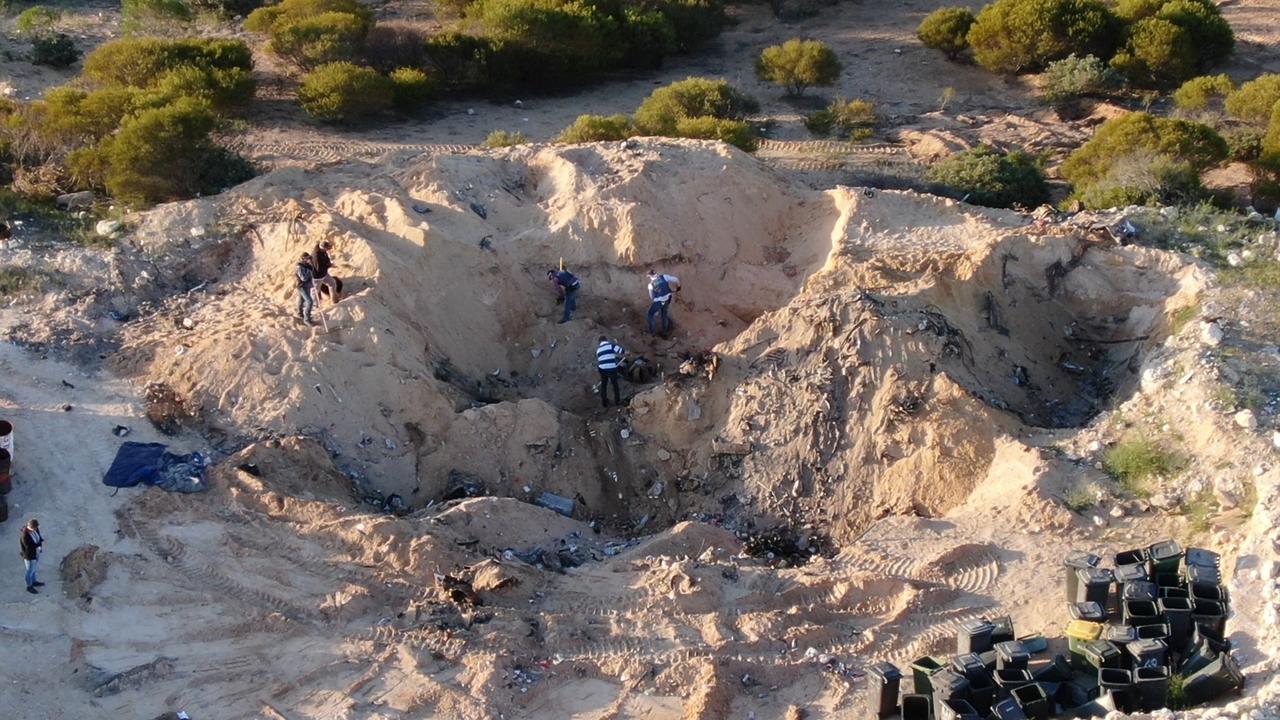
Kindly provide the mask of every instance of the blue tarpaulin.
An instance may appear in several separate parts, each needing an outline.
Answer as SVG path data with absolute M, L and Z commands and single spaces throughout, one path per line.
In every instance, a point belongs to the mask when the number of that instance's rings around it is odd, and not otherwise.
M 167 451 L 167 446 L 161 443 L 124 442 L 120 447 L 112 464 L 103 479 L 104 484 L 111 487 L 134 487 L 141 484 L 158 486 L 166 490 L 177 492 L 200 492 L 208 489 L 203 475 L 208 461 L 199 453 L 178 455 Z

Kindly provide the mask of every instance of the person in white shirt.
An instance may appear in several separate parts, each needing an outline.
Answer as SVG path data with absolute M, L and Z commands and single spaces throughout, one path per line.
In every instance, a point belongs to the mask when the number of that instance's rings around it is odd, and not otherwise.
M 651 302 L 647 315 L 648 332 L 655 335 L 655 316 L 660 317 L 662 327 L 660 334 L 664 336 L 669 335 L 673 326 L 670 316 L 670 306 L 675 292 L 679 292 L 680 286 L 679 279 L 671 275 L 659 273 L 651 268 L 648 272 L 648 291 Z
M 622 347 L 602 334 L 599 338 L 599 343 L 596 351 L 597 365 L 600 376 L 600 395 L 603 406 L 608 408 L 607 385 L 612 383 L 616 405 L 621 405 L 619 383 L 618 379 L 624 351 Z

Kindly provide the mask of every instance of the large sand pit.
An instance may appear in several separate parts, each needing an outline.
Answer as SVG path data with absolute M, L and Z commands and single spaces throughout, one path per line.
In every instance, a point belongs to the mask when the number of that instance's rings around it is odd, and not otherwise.
M 800 189 L 724 145 L 647 140 L 599 146 L 519 149 L 274 172 L 222 196 L 157 208 L 131 236 L 148 267 L 115 302 L 153 302 L 162 310 L 125 325 L 113 371 L 174 393 L 152 407 L 185 444 L 208 438 L 227 453 L 211 472 L 211 492 L 185 497 L 152 490 L 128 500 L 83 492 L 83 479 L 102 471 L 94 442 L 32 477 L 80 527 L 61 572 L 70 597 L 55 610 L 28 610 L 0 630 L 16 642 L 0 661 L 37 657 L 19 681 L 56 676 L 65 692 L 32 695 L 49 713 L 152 717 L 172 709 L 233 718 L 865 718 L 868 664 L 952 652 L 959 623 L 1010 614 L 1019 635 L 1043 633 L 1058 643 L 1066 620 L 1058 567 L 1069 548 L 1107 554 L 1188 532 L 1187 521 L 1099 491 L 1124 512 L 1096 519 L 1070 511 L 1062 497 L 1082 481 L 1112 487 L 1090 463 L 1068 452 L 1110 417 L 1158 402 L 1170 423 L 1196 424 L 1197 448 L 1261 454 L 1266 446 L 1196 417 L 1209 380 L 1179 373 L 1177 390 L 1151 382 L 1197 362 L 1194 332 L 1175 333 L 1169 317 L 1204 291 L 1204 273 L 1173 254 L 1099 241 L 1081 231 L 911 193 Z M 1253 696 L 1228 710 L 1239 717 L 1275 698 L 1276 611 L 1262 586 L 1275 571 L 1276 471 L 1256 473 L 1257 508 L 1217 533 L 1236 606 L 1229 626 Z M 319 239 L 333 240 L 349 296 L 326 312 L 328 331 L 293 320 L 292 262 Z M 599 409 L 591 354 L 601 333 L 659 364 L 662 377 L 626 388 L 627 407 Z M 675 336 L 663 341 L 643 334 L 644 272 L 651 264 L 682 278 Z M 577 318 L 562 326 L 543 273 L 562 259 L 585 281 Z M 50 429 L 59 413 L 31 401 L 64 369 L 42 360 L 37 381 L 10 402 L 20 423 Z M 544 490 L 576 501 L 570 518 L 531 504 Z M 458 481 L 483 485 L 482 497 L 445 499 Z M 368 503 L 394 494 L 405 500 L 395 513 Z

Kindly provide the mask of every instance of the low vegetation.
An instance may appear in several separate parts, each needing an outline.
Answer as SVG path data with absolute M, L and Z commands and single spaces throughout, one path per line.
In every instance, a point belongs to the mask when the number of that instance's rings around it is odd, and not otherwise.
M 1132 435 L 1115 444 L 1105 452 L 1103 462 L 1105 470 L 1133 495 L 1141 497 L 1146 496 L 1149 492 L 1147 481 L 1160 476 L 1168 476 L 1180 470 L 1186 464 L 1183 458 L 1162 448 L 1152 440 L 1139 435 Z
M 391 107 L 394 99 L 394 88 L 391 80 L 370 68 L 359 66 L 349 62 L 333 62 L 322 65 L 305 75 L 298 90 L 298 101 L 305 112 L 313 118 L 330 123 L 349 124 L 381 114 Z
M 1108 121 L 1101 126 L 1091 140 L 1071 154 L 1061 167 L 1061 174 L 1075 187 L 1075 197 L 1090 207 L 1110 207 L 1151 202 L 1174 203 L 1190 201 L 1202 196 L 1199 173 L 1225 160 L 1229 149 L 1224 139 L 1209 126 L 1188 120 L 1157 117 L 1146 113 L 1134 112 Z
M 1184 81 L 1172 95 L 1175 106 L 1183 114 L 1194 116 L 1220 114 L 1225 111 L 1225 99 L 1237 90 L 1232 80 L 1225 74 L 1200 76 Z
M 631 118 L 621 115 L 608 116 L 582 115 L 558 136 L 560 142 L 584 142 L 600 140 L 618 140 L 637 135 L 650 135 L 718 140 L 734 145 L 746 151 L 752 151 L 758 146 L 758 135 L 753 127 L 743 120 L 748 114 L 758 111 L 758 103 L 725 80 L 701 77 L 690 77 L 655 90 L 643 101 Z
M 930 167 L 926 174 L 926 180 L 939 185 L 942 192 L 976 204 L 994 207 L 1035 207 L 1049 201 L 1048 187 L 1039 158 L 1020 151 L 1005 153 L 988 146 L 979 146 L 947 157 Z
M 1276 105 L 1280 100 L 1280 74 L 1264 74 L 1244 83 L 1225 98 L 1225 110 L 1233 117 L 1244 122 L 1260 125 L 1265 124 L 1269 121 Z
M 485 147 L 496 148 L 508 147 L 531 143 L 531 138 L 526 134 L 519 131 L 495 130 L 488 135 L 483 143 Z
M 824 43 L 814 40 L 791 39 L 782 44 L 765 48 L 757 59 L 755 69 L 757 78 L 782 86 L 788 95 L 798 97 L 809 87 L 834 85 L 842 70 L 842 66 L 834 50 Z
M 924 18 L 917 30 L 917 37 L 925 46 L 942 51 L 952 60 L 959 59 L 969 48 L 968 33 L 975 21 L 975 16 L 969 8 L 961 7 L 943 7 L 932 12 Z
M 1060 103 L 1084 97 L 1102 94 L 1120 85 L 1117 75 L 1107 64 L 1093 55 L 1079 56 L 1072 54 L 1066 58 L 1049 63 L 1044 74 L 1044 98 L 1052 103 Z
M 825 137 L 834 136 L 838 138 L 859 141 L 869 138 L 873 133 L 880 120 L 874 103 L 864 99 L 846 100 L 842 98 L 837 98 L 826 107 L 811 114 L 805 118 L 805 125 L 813 134 Z

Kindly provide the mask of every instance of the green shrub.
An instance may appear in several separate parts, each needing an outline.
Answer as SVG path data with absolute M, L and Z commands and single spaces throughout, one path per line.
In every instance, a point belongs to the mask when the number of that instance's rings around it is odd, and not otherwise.
M 1217 63 L 1229 55 L 1234 45 L 1233 32 L 1215 5 L 1207 0 L 1144 0 L 1121 5 L 1120 10 L 1132 23 L 1125 47 L 1113 58 L 1112 65 L 1135 83 L 1161 87 L 1172 85 L 1191 78 L 1199 70 Z
M 994 72 L 1012 74 L 1041 68 L 1048 62 L 1074 53 L 1080 55 L 1090 54 L 1109 59 L 1122 38 L 1122 24 L 1106 4 L 1098 0 L 997 0 L 982 9 L 966 37 L 976 60 L 981 66 Z
M 347 62 L 336 62 L 319 66 L 304 77 L 298 92 L 299 103 L 305 112 L 312 117 L 326 122 L 350 123 L 376 115 L 388 109 L 393 101 L 392 82 L 372 69 Z
M 640 69 L 655 69 L 660 67 L 665 57 L 675 52 L 679 46 L 677 35 L 671 20 L 659 11 L 647 11 L 636 8 L 626 8 L 622 31 L 626 50 L 622 63 L 628 67 Z
M 693 139 L 716 140 L 733 145 L 746 152 L 753 152 L 758 146 L 758 135 L 750 125 L 742 121 L 708 116 L 679 118 L 674 131 L 674 136 Z
M 219 192 L 231 185 L 248 179 L 253 173 L 244 160 L 213 143 L 209 137 L 217 126 L 217 118 L 208 106 L 196 100 L 183 99 L 166 106 L 144 111 L 126 120 L 115 135 L 105 141 L 104 151 L 109 169 L 106 174 L 105 185 L 112 195 L 127 201 L 147 204 Z
M 718 35 L 728 22 L 724 0 L 654 0 L 653 7 L 668 19 L 674 32 L 678 49 L 686 52 L 695 49 Z
M 1259 161 L 1263 166 L 1276 172 L 1280 172 L 1280 102 L 1277 102 L 1273 109 L 1267 131 L 1260 144 Z
M 952 155 L 931 166 L 926 173 L 926 180 L 946 187 L 955 197 L 967 197 L 967 201 L 979 205 L 1008 208 L 1016 206 L 1035 207 L 1047 202 L 1050 194 L 1039 159 L 1022 151 L 1003 153 L 989 146 L 979 146 Z
M 399 68 L 421 68 L 427 65 L 426 36 L 416 28 L 400 26 L 382 25 L 374 25 L 366 34 L 363 43 L 363 60 L 372 67 L 384 73 L 390 73 Z
M 444 32 L 431 37 L 427 42 L 424 49 L 429 62 L 447 87 L 456 90 L 470 89 L 488 83 L 488 64 L 494 48 L 491 40 L 455 32 Z
M 1119 51 L 1112 60 L 1112 66 L 1135 84 L 1162 87 L 1186 79 L 1195 73 L 1199 66 L 1192 36 L 1182 27 L 1168 20 L 1157 17 L 1150 17 L 1139 21 L 1133 25 L 1128 42 L 1123 50 Z
M 1172 97 L 1176 107 L 1184 113 L 1195 114 L 1215 111 L 1222 106 L 1228 96 L 1236 90 L 1236 86 L 1226 74 L 1195 77 L 1186 81 L 1174 92 Z
M 1204 194 L 1198 171 L 1187 161 L 1176 159 L 1147 150 L 1137 150 L 1115 163 L 1104 177 L 1084 187 L 1075 197 L 1088 208 L 1101 209 L 1134 205 L 1175 205 L 1192 203 L 1203 198 Z
M 272 27 L 279 21 L 290 21 L 332 12 L 338 12 L 357 16 L 367 27 L 372 27 L 374 21 L 372 11 L 369 7 L 358 0 L 283 0 L 283 2 L 259 8 L 250 13 L 245 21 L 245 29 L 255 32 L 269 33 Z
M 56 24 L 62 17 L 62 11 L 39 5 L 31 7 L 24 11 L 17 17 L 15 25 L 17 32 L 20 36 L 33 38 L 50 34 Z
M 192 7 L 196 9 L 224 17 L 245 16 L 264 5 L 264 0 L 189 0 Z
M 134 89 L 108 88 L 90 92 L 66 86 L 49 89 L 43 99 L 32 106 L 32 124 L 36 126 L 50 154 L 61 154 L 75 147 L 96 143 L 113 132 L 127 116 L 137 108 L 141 92 Z
M 580 143 L 623 140 L 638 134 L 635 125 L 627 115 L 618 114 L 607 116 L 584 114 L 576 118 L 574 122 L 557 136 L 557 142 L 566 143 Z
M 19 266 L 0 266 L 0 299 L 5 299 L 31 292 L 38 292 L 42 287 L 46 278 L 44 274 L 30 268 Z
M 1232 160 L 1246 163 L 1256 161 L 1262 156 L 1263 148 L 1264 132 L 1252 127 L 1238 127 L 1230 129 L 1223 133 L 1229 149 L 1229 156 Z
M 195 18 L 195 14 L 191 7 L 182 0 L 122 0 L 122 12 L 127 21 L 139 22 L 148 21 L 168 21 L 187 22 Z
M 80 59 L 81 53 L 70 36 L 64 33 L 37 36 L 33 41 L 31 60 L 33 64 L 59 68 L 71 66 Z
M 852 135 L 868 133 L 875 128 L 879 120 L 874 103 L 861 99 L 847 100 L 838 97 L 824 109 L 816 111 L 805 118 L 805 125 L 814 134 L 825 137 L 834 134 L 838 137 L 846 138 Z
M 499 42 L 499 52 L 517 60 L 501 72 L 501 77 L 512 83 L 526 82 L 542 87 L 559 89 L 574 84 L 582 75 L 592 75 L 619 65 L 627 50 L 622 40 L 620 18 L 610 15 L 603 5 L 537 2 L 533 0 L 474 0 L 467 14 L 481 24 L 489 37 Z
M 339 12 L 328 12 L 296 19 L 284 18 L 273 24 L 270 31 L 270 48 L 273 53 L 289 60 L 303 68 L 312 68 L 322 64 L 340 61 L 353 61 L 359 57 L 369 24 L 356 14 Z
M 1261 75 L 1254 79 L 1244 83 L 1227 97 L 1225 104 L 1227 112 L 1233 117 L 1243 121 L 1261 125 L 1267 123 L 1277 102 L 1280 102 L 1280 74 L 1274 73 Z
M 816 40 L 805 40 L 794 38 L 781 44 L 765 48 L 757 58 L 755 71 L 758 78 L 782 86 L 790 96 L 799 96 L 809 86 L 830 86 L 838 79 L 842 66 L 835 52 L 826 44 Z
M 393 106 L 399 111 L 407 113 L 415 111 L 428 102 L 434 95 L 436 91 L 436 82 L 429 74 L 419 69 L 410 67 L 403 67 L 395 70 L 388 76 L 391 86 Z
M 241 68 L 219 69 L 184 65 L 165 72 L 156 77 L 148 89 L 157 101 L 164 102 L 184 97 L 200 99 L 216 109 L 226 111 L 244 108 L 253 100 L 256 88 L 256 82 L 251 72 Z
M 190 38 L 171 40 L 152 37 L 129 37 L 106 42 L 89 54 L 85 59 L 83 74 L 92 84 L 100 86 L 121 86 L 146 88 L 167 71 L 183 66 L 223 70 L 239 69 L 249 72 L 253 70 L 252 53 L 244 42 L 237 40 Z
M 1045 84 L 1044 91 L 1046 99 L 1054 103 L 1101 93 L 1118 84 L 1114 72 L 1100 59 L 1091 55 L 1080 57 L 1073 54 L 1061 60 L 1050 62 L 1044 74 Z
M 951 59 L 956 59 L 969 48 L 967 35 L 976 18 L 970 9 L 962 7 L 943 7 L 932 12 L 924 18 L 917 30 L 918 39 L 927 47 L 943 51 Z
M 1115 5 L 1115 13 L 1121 18 L 1130 22 L 1135 22 L 1155 15 L 1168 0 L 1119 0 Z
M 1133 112 L 1104 122 L 1091 140 L 1071 154 L 1061 167 L 1062 176 L 1073 183 L 1079 190 L 1106 177 L 1118 162 L 1126 161 L 1138 152 L 1164 156 L 1176 161 L 1184 161 L 1198 173 L 1227 158 L 1228 149 L 1225 141 L 1211 128 L 1203 124 L 1187 120 L 1157 117 L 1141 112 Z
M 672 135 L 676 130 L 676 125 L 681 118 L 711 117 L 738 120 L 759 109 L 754 99 L 740 92 L 725 80 L 699 77 L 690 77 L 655 90 L 643 101 L 635 113 L 635 124 L 642 133 L 656 135 Z
M 1145 482 L 1153 477 L 1169 475 L 1180 470 L 1185 464 L 1182 458 L 1161 448 L 1151 440 L 1138 436 L 1130 436 L 1105 451 L 1103 462 L 1105 469 L 1123 486 L 1135 495 L 1146 495 Z
M 525 133 L 518 131 L 494 130 L 486 137 L 483 143 L 485 147 L 494 148 L 499 148 L 527 144 L 531 142 L 531 138 Z

